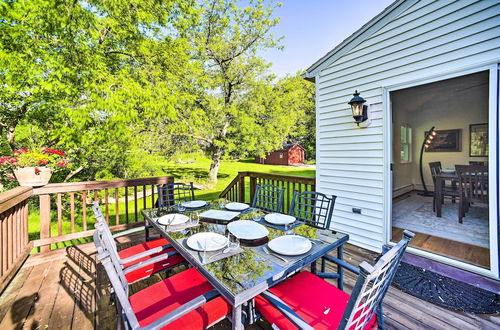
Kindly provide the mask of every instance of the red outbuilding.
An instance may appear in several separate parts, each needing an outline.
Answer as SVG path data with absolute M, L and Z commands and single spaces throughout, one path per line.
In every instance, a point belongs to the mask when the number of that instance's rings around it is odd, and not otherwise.
M 303 147 L 298 144 L 294 143 L 290 143 L 288 144 L 284 144 L 283 148 L 275 151 L 271 153 L 264 158 L 258 157 L 255 158 L 256 163 L 264 164 L 277 165 L 287 165 L 301 164 L 305 162 L 305 151 Z

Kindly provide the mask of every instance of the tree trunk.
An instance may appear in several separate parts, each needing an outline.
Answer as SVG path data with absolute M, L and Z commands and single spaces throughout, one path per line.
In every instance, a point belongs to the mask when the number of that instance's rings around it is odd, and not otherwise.
M 212 154 L 212 161 L 210 167 L 208 176 L 209 180 L 209 183 L 215 186 L 217 183 L 217 177 L 220 165 L 223 155 L 224 150 L 220 147 L 214 147 L 214 150 Z

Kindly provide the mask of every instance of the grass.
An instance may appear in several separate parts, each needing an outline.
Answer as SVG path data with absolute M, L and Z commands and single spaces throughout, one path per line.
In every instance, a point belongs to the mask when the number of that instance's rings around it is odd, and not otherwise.
M 198 157 L 195 161 L 187 164 L 170 162 L 165 164 L 162 168 L 165 175 L 171 175 L 175 177 L 176 181 L 187 182 L 194 182 L 199 189 L 195 191 L 196 199 L 211 200 L 218 198 L 221 191 L 229 185 L 229 184 L 240 171 L 253 171 L 274 174 L 303 176 L 310 177 L 315 177 L 315 169 L 308 167 L 296 167 L 256 164 L 253 159 L 239 160 L 228 160 L 222 162 L 219 171 L 217 184 L 213 186 L 208 185 L 208 171 L 210 164 L 210 160 L 205 158 Z M 34 205 L 30 207 L 29 222 L 29 232 L 30 240 L 35 240 L 39 238 L 40 225 L 39 211 L 38 206 Z M 71 232 L 71 222 L 67 203 L 63 214 L 62 233 L 66 234 Z M 78 207 L 75 212 L 75 232 L 83 231 L 83 220 L 81 202 L 79 210 Z M 52 245 L 52 248 L 59 248 L 90 241 L 90 237 L 64 242 Z M 58 235 L 57 214 L 55 210 L 51 212 L 51 234 L 53 237 Z M 125 202 L 120 200 L 118 208 L 119 223 L 126 223 L 125 206 Z M 115 204 L 110 202 L 108 211 L 110 224 L 116 224 L 115 213 Z M 87 210 L 87 229 L 93 229 L 94 220 L 92 211 L 89 204 Z M 128 201 L 130 222 L 135 222 L 135 201 Z M 143 200 L 139 198 L 137 212 L 137 221 L 143 221 L 142 217 L 140 213 L 143 207 Z M 146 207 L 152 207 L 152 202 L 151 198 L 147 198 Z M 104 192 L 101 191 L 99 198 L 104 198 Z M 55 206 L 55 195 L 51 204 Z M 78 201 L 78 196 L 74 199 Z

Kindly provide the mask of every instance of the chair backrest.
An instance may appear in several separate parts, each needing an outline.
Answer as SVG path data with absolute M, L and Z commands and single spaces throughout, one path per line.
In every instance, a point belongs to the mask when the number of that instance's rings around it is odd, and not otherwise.
M 100 241 L 103 248 L 119 260 L 120 260 L 118 253 L 117 247 L 114 240 L 113 235 L 108 226 L 102 213 L 98 201 L 92 203 L 92 208 L 96 222 L 95 223 L 96 233 L 98 230 L 102 237 Z
M 300 193 L 294 191 L 294 193 L 288 214 L 295 217 L 299 220 L 303 221 L 307 224 L 318 228 L 325 229 L 329 229 L 332 216 L 336 198 L 336 196 L 329 197 L 325 194 L 313 191 L 308 191 Z
M 465 196 L 469 201 L 488 203 L 488 167 L 481 165 L 455 165 L 459 183 L 459 191 L 461 196 Z
M 172 206 L 180 202 L 187 201 L 191 201 L 195 199 L 193 182 L 190 182 L 189 184 L 177 182 L 178 183 L 171 183 L 159 186 L 158 187 L 158 207 L 165 207 Z
M 430 162 L 429 164 L 431 175 L 434 183 L 435 185 L 435 180 L 436 182 L 435 176 L 441 174 L 441 172 L 442 166 L 440 161 L 436 161 L 438 162 Z
M 280 212 L 282 207 L 284 197 L 284 193 L 285 187 L 281 187 L 269 184 L 263 185 L 257 185 L 252 204 L 252 207 L 258 208 L 270 212 Z
M 383 255 L 379 259 L 373 267 L 365 261 L 360 264 L 360 274 L 353 289 L 347 306 L 342 318 L 339 329 L 363 329 L 370 321 L 380 306 L 384 297 L 388 290 L 397 270 L 402 257 L 408 245 L 410 240 L 414 237 L 413 233 L 405 230 L 403 233 L 403 239 Z
M 122 313 L 125 317 L 124 322 L 128 323 L 129 327 L 133 329 L 139 328 L 139 323 L 133 311 L 128 298 L 129 292 L 128 283 L 122 268 L 118 260 L 114 257 L 109 248 L 110 243 L 105 235 L 99 229 L 94 232 L 94 243 L 97 249 L 97 256 L 106 272 L 109 280 L 113 288 L 115 295 L 119 302 Z

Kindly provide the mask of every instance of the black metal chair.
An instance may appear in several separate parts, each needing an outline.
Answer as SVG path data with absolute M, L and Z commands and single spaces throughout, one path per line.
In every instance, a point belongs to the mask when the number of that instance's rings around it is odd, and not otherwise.
M 284 192 L 285 188 L 269 184 L 263 185 L 257 185 L 252 204 L 251 206 L 268 212 L 275 212 L 279 213 L 282 207 L 284 196 Z
M 302 272 L 264 292 L 255 299 L 256 309 L 271 323 L 281 329 L 299 328 L 304 329 L 322 328 L 327 329 L 372 329 L 376 327 L 383 329 L 384 325 L 382 309 L 382 301 L 390 286 L 409 241 L 413 238 L 414 234 L 405 230 L 403 234 L 403 239 L 381 257 L 374 266 L 362 261 L 359 269 L 341 260 L 337 262 L 338 267 L 343 267 L 359 275 L 350 296 L 318 276 L 306 271 Z
M 311 226 L 321 229 L 329 229 L 334 207 L 336 196 L 329 197 L 325 194 L 313 191 L 309 191 L 298 193 L 295 190 L 288 214 L 293 216 Z
M 180 202 L 187 201 L 191 201 L 195 199 L 193 182 L 190 182 L 189 184 L 177 182 L 158 186 L 158 194 L 157 207 L 167 207 L 172 206 Z

